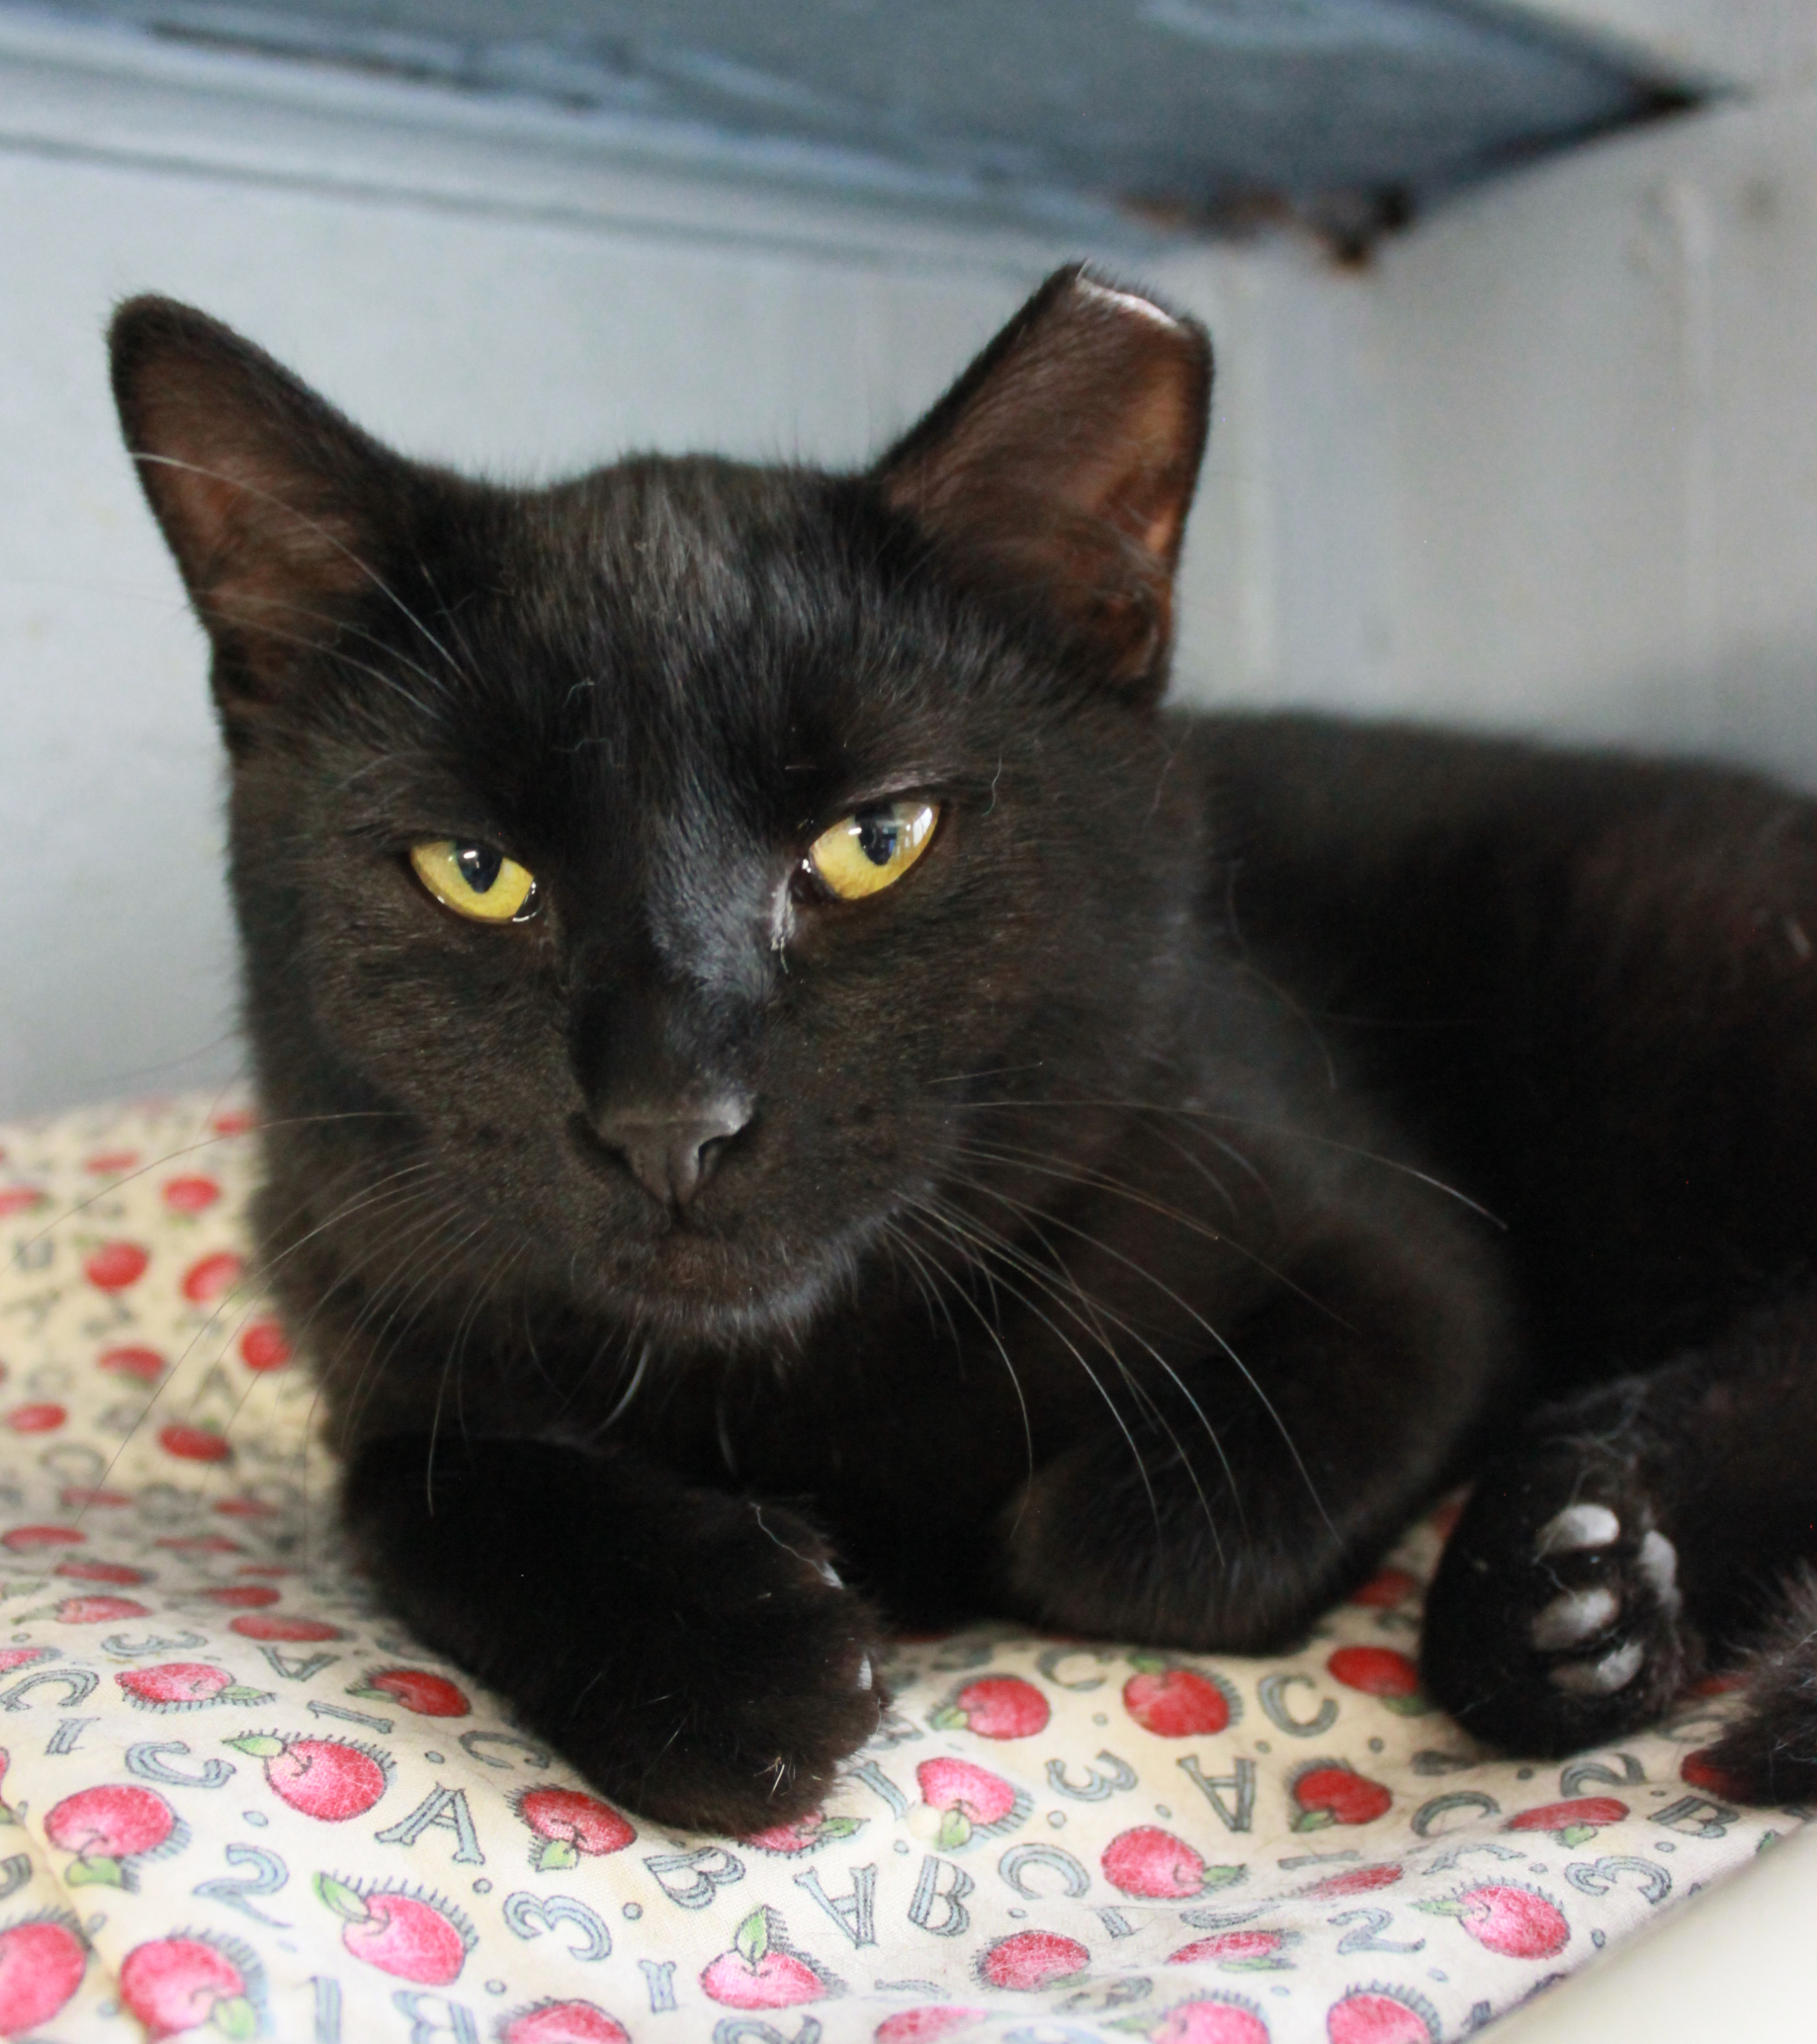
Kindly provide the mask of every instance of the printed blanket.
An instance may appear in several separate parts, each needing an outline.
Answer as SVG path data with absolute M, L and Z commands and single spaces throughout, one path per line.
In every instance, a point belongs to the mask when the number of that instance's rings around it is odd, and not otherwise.
M 377 1613 L 334 1548 L 331 1468 L 310 1437 L 311 1392 L 270 1311 L 245 1279 L 242 1210 L 253 1166 L 247 1106 L 191 1097 L 0 1130 L 0 2036 L 63 2044 L 184 2037 L 323 2044 L 1430 2044 L 1468 2034 L 1749 1856 L 1797 1819 L 1734 1808 L 1698 1764 L 1725 1707 L 1718 1690 L 1691 1696 L 1659 1732 L 1557 1765 L 1486 1756 L 1423 1700 L 1414 1667 L 1421 1589 L 1441 1541 L 1440 1513 L 1293 1653 L 1255 1661 L 1034 1638 L 1000 1626 L 900 1643 L 886 1671 L 895 1705 L 822 1813 L 744 1840 L 682 1834 L 608 1806 L 489 1698 Z

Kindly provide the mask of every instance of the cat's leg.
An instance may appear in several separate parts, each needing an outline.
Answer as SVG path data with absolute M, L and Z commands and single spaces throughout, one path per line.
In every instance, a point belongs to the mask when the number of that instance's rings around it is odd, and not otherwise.
M 1371 1566 L 1452 1468 L 1507 1363 L 1493 1291 L 1475 1261 L 1439 1246 L 1428 1257 L 1404 1240 L 1362 1235 L 1300 1259 L 1263 1305 L 1232 1321 L 1209 1351 L 1165 1373 L 1147 1367 L 1140 1401 L 1119 1390 L 1117 1420 L 1106 1410 L 1087 1435 L 1041 1467 L 1001 1514 L 1001 1592 L 1012 1609 L 1049 1627 L 1206 1651 L 1263 1652 L 1286 1644 Z
M 1761 1630 L 1784 1595 L 1778 1584 L 1799 1558 L 1817 1551 L 1817 1299 L 1806 1293 L 1732 1329 L 1722 1340 L 1657 1371 L 1604 1386 L 1534 1414 L 1515 1443 L 1484 1470 L 1448 1545 L 1427 1604 L 1424 1664 L 1431 1694 L 1473 1731 L 1518 1750 L 1553 1754 L 1607 1741 L 1655 1718 L 1706 1661 L 1726 1659 Z M 1817 1761 L 1817 1701 L 1807 1700 L 1807 1747 Z
M 606 1793 L 640 1813 L 685 1826 L 743 1834 L 804 1814 L 826 1794 L 837 1764 L 873 1732 L 884 1699 L 874 1677 L 877 1622 L 869 1607 L 840 1581 L 823 1539 L 791 1511 L 688 1486 L 649 1464 L 547 1442 L 497 1439 L 438 1443 L 409 1436 L 371 1441 L 353 1458 L 345 1484 L 345 1523 L 384 1599 L 420 1637 L 506 1699 L 522 1726 L 551 1744 Z

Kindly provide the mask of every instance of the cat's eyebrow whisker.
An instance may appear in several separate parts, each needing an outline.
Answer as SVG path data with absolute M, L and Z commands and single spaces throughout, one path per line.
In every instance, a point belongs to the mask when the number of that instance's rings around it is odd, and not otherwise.
M 294 632 L 289 632 L 262 619 L 254 620 L 222 612 L 197 598 L 194 602 L 199 615 L 321 655 L 367 676 L 397 696 L 416 714 L 427 717 L 435 714 L 395 677 L 368 662 L 356 659 L 342 651 L 323 648 L 318 642 Z
M 172 468 L 224 484 L 275 509 L 306 528 L 342 556 L 372 584 L 457 672 L 459 664 L 416 613 L 409 607 L 372 566 L 326 527 L 273 493 L 261 489 L 241 478 L 170 456 L 130 448 L 130 456 L 135 463 Z
M 447 695 L 446 683 L 434 671 L 375 633 L 349 619 L 303 604 L 276 598 L 262 600 L 261 613 L 282 612 L 288 617 L 331 628 L 335 640 L 347 636 L 362 641 L 384 657 L 397 662 L 419 677 L 438 694 Z M 266 623 L 263 614 L 257 622 L 241 616 L 211 609 L 209 613 L 237 628 L 263 631 L 274 637 L 281 636 L 279 627 Z M 335 644 L 297 636 L 290 642 L 321 652 L 325 657 L 346 659 Z M 377 673 L 375 669 L 361 665 L 360 672 Z

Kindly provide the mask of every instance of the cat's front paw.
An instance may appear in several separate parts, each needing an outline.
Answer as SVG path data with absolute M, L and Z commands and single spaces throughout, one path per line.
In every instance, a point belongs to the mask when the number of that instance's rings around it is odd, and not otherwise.
M 582 1686 L 562 1726 L 546 1728 L 565 1755 L 613 1797 L 647 1816 L 690 1828 L 746 1836 L 814 1811 L 830 1791 L 839 1765 L 873 1735 L 887 1698 L 876 1672 L 882 1656 L 881 1629 L 872 1608 L 843 1584 L 822 1544 L 808 1526 L 773 1507 L 744 1504 L 745 1524 L 725 1527 L 712 1558 L 698 1557 L 718 1593 L 687 1612 L 687 1623 L 640 1658 L 636 1640 L 615 1643 L 613 1663 L 600 1679 Z
M 1700 1643 L 1683 1616 L 1677 1548 L 1659 1522 L 1635 1459 L 1618 1457 L 1580 1436 L 1503 1460 L 1485 1472 L 1446 1548 L 1427 1603 L 1423 1660 L 1429 1692 L 1470 1730 L 1501 1746 L 1537 1754 L 1563 1753 L 1624 1734 L 1661 1714 L 1698 1662 Z

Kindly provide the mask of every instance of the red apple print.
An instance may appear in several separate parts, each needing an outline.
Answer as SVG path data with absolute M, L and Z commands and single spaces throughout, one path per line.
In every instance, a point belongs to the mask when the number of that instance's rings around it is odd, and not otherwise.
M 185 1298 L 198 1305 L 209 1303 L 223 1296 L 239 1281 L 243 1268 L 242 1260 L 231 1251 L 219 1250 L 199 1259 L 184 1273 L 180 1288 Z
M 137 1501 L 130 1493 L 93 1487 L 71 1486 L 60 1490 L 58 1502 L 66 1509 L 112 1508 L 131 1508 Z
M 1167 1831 L 1154 1827 L 1139 1827 L 1118 1834 L 1105 1849 L 1100 1863 L 1106 1879 L 1123 1894 L 1156 1900 L 1195 1898 L 1210 1889 L 1228 1886 L 1244 1875 L 1241 1866 L 1208 1866 L 1195 1849 Z
M 42 1646 L 21 1646 L 0 1649 L 0 1674 L 10 1672 L 20 1667 L 30 1665 L 51 1657 L 54 1650 Z M 4 1753 L 0 1751 L 0 1775 L 4 1772 L 5 1758 Z
M 1152 2044 L 1269 2044 L 1268 2026 L 1255 2010 L 1247 2004 L 1215 1998 L 1195 2000 L 1176 2006 L 1152 2025 L 1145 2019 L 1144 2024 Z
M 114 1241 L 98 1246 L 84 1261 L 84 1271 L 90 1283 L 105 1292 L 116 1292 L 130 1287 L 144 1273 L 149 1261 L 149 1254 L 140 1244 L 125 1241 Z
M 256 1115 L 249 1110 L 226 1110 L 215 1116 L 211 1124 L 214 1133 L 224 1138 L 250 1133 L 257 1125 Z
M 48 1194 L 39 1188 L 28 1185 L 8 1188 L 0 1188 L 0 1220 L 34 1211 L 48 1201 Z
M 44 1819 L 44 1833 L 53 1845 L 77 1856 L 62 1877 L 66 1886 L 97 1884 L 130 1888 L 133 1874 L 127 1862 L 168 1846 L 176 1850 L 186 1835 L 170 1806 L 158 1794 L 136 1785 L 107 1785 L 77 1791 L 56 1804 Z
M 952 2004 L 932 2004 L 901 2011 L 880 2023 L 874 2033 L 874 2044 L 926 2044 L 926 2040 L 943 2037 L 983 2019 L 986 2010 Z
M 126 1345 L 105 1350 L 98 1358 L 98 1366 L 105 1370 L 148 1384 L 153 1384 L 162 1376 L 165 1366 L 164 1358 L 155 1350 L 141 1345 Z
M 1570 1936 L 1570 1924 L 1555 1904 L 1541 1893 L 1516 1884 L 1491 1883 L 1473 1887 L 1452 1898 L 1416 1903 L 1414 1907 L 1428 1914 L 1456 1916 L 1464 1929 L 1484 1947 L 1505 1956 L 1533 1960 L 1551 1957 L 1563 1949 Z
M 48 1617 L 70 1624 L 95 1624 L 150 1615 L 148 1607 L 132 1599 L 102 1594 L 65 1597 L 52 1606 L 21 1614 L 22 1619 Z
M 923 1805 L 942 1814 L 935 1841 L 940 1850 L 956 1850 L 970 1840 L 974 1832 L 1002 1825 L 1016 1814 L 1020 1803 L 1026 1815 L 1026 1800 L 1003 1778 L 964 1759 L 941 1756 L 922 1762 L 915 1771 Z
M 1295 1777 L 1290 1791 L 1298 1812 L 1293 1819 L 1293 1830 L 1304 1831 L 1335 1824 L 1363 1825 L 1378 1819 L 1391 1808 L 1393 1799 L 1391 1791 L 1341 1763 L 1319 1761 Z
M 272 1734 L 252 1734 L 223 1742 L 235 1749 L 263 1761 L 266 1784 L 292 1809 L 322 1822 L 341 1822 L 362 1816 L 381 1800 L 389 1781 L 388 1756 L 362 1745 L 314 1737 L 287 1738 Z
M 343 1919 L 342 1944 L 350 1954 L 389 1974 L 424 1987 L 445 1987 L 458 1978 L 475 1938 L 471 1928 L 450 1904 L 420 1894 L 389 1889 L 363 1890 L 318 1873 L 312 1884 L 319 1899 Z
M 794 1855 L 814 1851 L 823 1845 L 854 1834 L 862 1828 L 864 1820 L 848 1817 L 826 1817 L 822 1812 L 815 1812 L 791 1824 L 775 1826 L 744 1837 L 741 1842 L 767 1853 Z
M 725 2005 L 744 2009 L 789 2007 L 823 1998 L 828 1986 L 806 1958 L 783 1944 L 784 1924 L 776 1912 L 766 1907 L 753 1912 L 740 1922 L 735 1935 L 734 1948 L 711 1961 L 699 1977 L 706 1995 Z
M 991 1985 L 1005 1990 L 1037 1991 L 1073 1978 L 1087 1967 L 1090 1955 L 1086 1947 L 1072 1938 L 1049 1932 L 1029 1930 L 998 1939 L 990 1946 L 979 1963 L 980 1976 Z
M 1720 1766 L 1713 1757 L 1715 1748 L 1701 1748 L 1687 1753 L 1681 1762 L 1680 1777 L 1688 1785 L 1718 1798 L 1746 1803 L 1752 1800 L 1749 1785 L 1738 1776 Z
M 368 1672 L 360 1685 L 349 1687 L 348 1694 L 387 1700 L 418 1715 L 441 1718 L 468 1716 L 472 1707 L 465 1692 L 448 1677 L 430 1671 L 398 1667 L 389 1667 Z
M 141 1944 L 127 1955 L 119 1976 L 120 2001 L 154 2042 L 205 2028 L 235 2042 L 258 2037 L 264 2024 L 252 1991 L 257 1972 L 250 1954 L 229 1951 L 196 1937 L 178 1936 Z
M 220 1188 L 214 1180 L 205 1176 L 180 1176 L 166 1182 L 162 1189 L 162 1200 L 175 1212 L 191 1216 L 201 1213 L 220 1198 Z
M 248 1704 L 270 1701 L 270 1694 L 236 1682 L 229 1671 L 211 1663 L 177 1661 L 124 1671 L 114 1677 L 131 1703 L 140 1708 L 164 1712 L 191 1710 L 221 1702 Z
M 5 1415 L 4 1423 L 14 1432 L 22 1434 L 37 1434 L 55 1430 L 64 1424 L 67 1414 L 65 1407 L 55 1403 L 34 1403 L 17 1407 Z
M 48 2021 L 74 1994 L 86 1968 L 87 1950 L 73 1926 L 60 1918 L 43 1917 L 27 1920 L 0 1932 L 0 2036 L 11 2038 L 25 2035 Z
M 523 1793 L 516 1801 L 517 1815 L 544 1843 L 532 1849 L 532 1864 L 540 1871 L 572 1868 L 582 1856 L 604 1856 L 618 1851 L 636 1839 L 636 1830 L 611 1806 L 584 1792 L 556 1788 L 534 1788 Z
M 549 2000 L 508 2018 L 499 2031 L 500 2044 L 631 2044 L 624 2027 L 589 2001 L 559 2001 Z
M 158 1441 L 165 1451 L 178 1459 L 208 1463 L 223 1461 L 230 1453 L 229 1445 L 221 1434 L 210 1428 L 180 1423 L 172 1423 L 159 1429 Z
M 200 1593 L 207 1601 L 225 1608 L 242 1609 L 261 1608 L 275 1603 L 279 1600 L 280 1592 L 265 1583 L 236 1583 L 212 1587 Z
M 1402 1715 L 1420 1715 L 1431 1708 L 1420 1690 L 1418 1668 L 1408 1657 L 1391 1649 L 1373 1646 L 1350 1646 L 1338 1649 L 1328 1658 L 1328 1670 L 1338 1682 L 1381 1700 L 1388 1708 Z
M 1405 1991 L 1372 1987 L 1347 1994 L 1327 2011 L 1328 2044 L 1435 2044 L 1440 2034 L 1437 2014 L 1422 1998 Z
M 1046 1728 L 1051 1713 L 1045 1697 L 1029 1682 L 1019 1677 L 983 1677 L 964 1686 L 949 1704 L 932 1714 L 930 1721 L 937 1729 L 968 1728 L 977 1735 L 994 1740 L 1013 1740 L 1033 1736 Z
M 1419 1592 L 1420 1580 L 1408 1572 L 1397 1568 L 1384 1568 L 1354 1589 L 1347 1600 L 1351 1604 L 1373 1609 L 1392 1609 Z
M 1345 1869 L 1323 1878 L 1296 1892 L 1303 1899 L 1322 1900 L 1369 1892 L 1393 1885 L 1403 1878 L 1403 1868 L 1397 1864 L 1377 1864 Z
M 162 1536 L 153 1543 L 158 1548 L 178 1553 L 197 1555 L 222 1555 L 239 1554 L 245 1551 L 241 1545 L 219 1534 L 200 1536 Z
M 1235 1692 L 1218 1679 L 1184 1667 L 1168 1667 L 1139 1656 L 1139 1671 L 1123 1685 L 1122 1700 L 1127 1713 L 1143 1729 L 1161 1738 L 1206 1737 L 1226 1730 L 1235 1719 Z
M 84 1544 L 87 1536 L 76 1529 L 52 1525 L 28 1525 L 11 1529 L 0 1537 L 0 1542 L 9 1552 L 20 1554 Z
M 1214 1963 L 1227 1972 L 1280 1970 L 1291 1964 L 1281 1954 L 1292 1933 L 1267 1930 L 1234 1930 L 1201 1938 L 1170 1954 L 1168 1963 Z
M 230 1621 L 229 1630 L 241 1637 L 260 1642 L 289 1643 L 315 1643 L 343 1639 L 343 1630 L 325 1621 L 261 1611 L 244 1613 Z
M 245 1365 L 257 1373 L 281 1368 L 291 1360 L 293 1351 L 284 1330 L 276 1320 L 264 1320 L 255 1321 L 244 1330 L 239 1343 L 240 1354 Z
M 139 1153 L 130 1150 L 97 1152 L 85 1160 L 84 1168 L 92 1174 L 100 1176 L 116 1176 L 135 1169 L 140 1160 Z
M 1549 1833 L 1561 1846 L 1574 1847 L 1594 1837 L 1600 1828 L 1621 1821 L 1629 1814 L 1627 1805 L 1613 1797 L 1581 1798 L 1550 1804 L 1520 1813 L 1509 1820 L 1503 1829 L 1514 1831 L 1539 1831 Z
M 278 1507 L 265 1500 L 247 1496 L 236 1496 L 217 1501 L 214 1507 L 215 1512 L 232 1517 L 255 1518 L 266 1518 L 278 1516 Z
M 149 1579 L 147 1572 L 125 1565 L 72 1557 L 58 1563 L 52 1573 L 59 1577 L 124 1586 L 138 1585 Z

